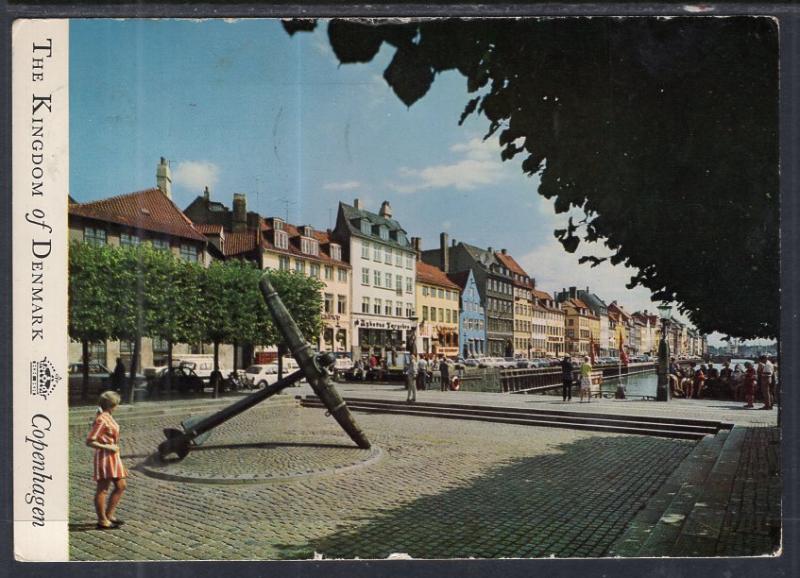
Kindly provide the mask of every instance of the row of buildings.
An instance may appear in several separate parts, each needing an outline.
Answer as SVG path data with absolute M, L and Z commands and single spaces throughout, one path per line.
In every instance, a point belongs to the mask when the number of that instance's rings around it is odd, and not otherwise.
M 350 353 L 356 358 L 375 353 L 392 364 L 397 353 L 406 350 L 414 338 L 418 351 L 449 356 L 555 357 L 568 353 L 616 356 L 622 347 L 629 354 L 656 352 L 661 330 L 657 316 L 644 312 L 627 313 L 617 302 L 606 303 L 592 292 L 572 287 L 552 294 L 539 289 L 533 279 L 505 249 L 482 248 L 441 235 L 437 247 L 423 250 L 421 237 L 411 237 L 394 216 L 388 200 L 375 213 L 362 206 L 358 198 L 351 204 L 339 203 L 335 227 L 325 231 L 248 211 L 245 194 L 234 194 L 231 208 L 212 198 L 208 188 L 181 211 L 172 200 L 170 166 L 163 157 L 157 168 L 155 188 L 86 203 L 69 202 L 70 238 L 86 242 L 120 245 L 148 242 L 177 256 L 206 265 L 217 259 L 246 259 L 263 268 L 292 270 L 323 281 L 323 330 L 316 345 L 322 350 Z M 681 323 L 672 323 L 669 336 L 672 351 L 687 355 L 703 354 L 705 338 Z M 118 356 L 127 361 L 132 353 L 131 343 L 92 344 L 92 357 L 109 363 Z M 163 363 L 167 343 L 145 339 L 140 362 L 144 367 Z M 239 366 L 254 358 L 266 360 L 274 353 L 246 347 L 237 350 Z M 204 353 L 204 344 L 179 344 L 174 353 Z M 222 348 L 223 366 L 232 367 L 233 348 Z M 80 348 L 76 343 L 71 349 L 71 359 L 80 359 Z

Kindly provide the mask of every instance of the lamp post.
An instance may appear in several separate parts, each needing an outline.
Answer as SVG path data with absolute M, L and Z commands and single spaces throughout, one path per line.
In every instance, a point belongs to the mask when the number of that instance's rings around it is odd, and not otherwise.
M 417 354 L 416 338 L 416 334 L 418 323 L 418 317 L 413 314 L 407 318 L 412 322 L 412 328 L 407 332 L 406 343 L 406 347 L 407 351 L 413 355 Z
M 666 336 L 669 324 L 672 314 L 672 307 L 666 303 L 658 306 L 662 325 L 661 332 L 661 337 L 658 350 L 658 366 L 657 373 L 658 377 L 657 394 L 656 401 L 669 401 L 670 397 L 669 380 L 669 360 L 670 356 L 669 345 Z

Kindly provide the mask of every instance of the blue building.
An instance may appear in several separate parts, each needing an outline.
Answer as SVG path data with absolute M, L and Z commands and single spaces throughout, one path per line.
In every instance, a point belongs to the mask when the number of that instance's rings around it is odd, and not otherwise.
M 487 337 L 485 315 L 473 270 L 469 269 L 458 273 L 448 275 L 448 277 L 462 288 L 459 321 L 459 340 L 462 357 L 479 357 L 487 355 L 486 341 Z

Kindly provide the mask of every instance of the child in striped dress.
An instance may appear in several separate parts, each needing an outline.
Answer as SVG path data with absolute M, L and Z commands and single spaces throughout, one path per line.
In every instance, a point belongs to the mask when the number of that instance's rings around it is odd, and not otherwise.
M 97 528 L 102 530 L 115 528 L 123 524 L 122 520 L 115 517 L 115 512 L 126 486 L 127 471 L 122 462 L 120 456 L 119 441 L 120 429 L 112 414 L 121 402 L 120 395 L 113 391 L 106 391 L 100 395 L 99 402 L 100 407 L 92 428 L 86 440 L 86 445 L 95 449 L 94 460 L 93 479 L 97 484 L 95 496 L 95 507 L 98 521 Z M 115 486 L 110 497 L 106 500 L 112 481 Z

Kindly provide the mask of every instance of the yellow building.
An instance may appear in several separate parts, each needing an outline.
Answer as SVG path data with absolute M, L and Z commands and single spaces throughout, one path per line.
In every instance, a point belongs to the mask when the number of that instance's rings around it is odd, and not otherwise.
M 416 264 L 416 295 L 417 313 L 420 323 L 417 335 L 417 351 L 422 353 L 455 357 L 459 356 L 459 318 L 460 286 L 450 280 L 446 274 L 438 268 L 418 260 Z
M 528 274 L 504 248 L 500 252 L 495 252 L 495 256 L 510 273 L 512 278 L 513 304 L 513 336 L 514 354 L 519 357 L 531 358 L 535 357 L 534 336 L 535 300 L 532 292 L 534 284 L 532 279 Z M 543 349 L 540 353 L 544 353 Z
M 322 290 L 322 318 L 324 326 L 318 342 L 319 351 L 349 352 L 351 347 L 350 325 L 351 321 L 351 265 L 342 259 L 342 246 L 332 240 L 327 232 L 319 231 L 308 225 L 300 226 L 291 225 L 276 217 L 264 219 L 261 229 L 263 250 L 261 266 L 266 269 L 292 270 L 318 279 L 325 284 Z
M 589 355 L 589 350 L 592 334 L 592 318 L 596 318 L 591 312 L 587 305 L 581 300 L 576 298 L 568 298 L 561 304 L 565 314 L 565 339 L 566 353 L 575 356 L 580 356 Z
M 534 289 L 533 293 L 538 303 L 544 310 L 546 340 L 545 349 L 547 357 L 561 357 L 565 352 L 565 328 L 566 322 L 565 317 L 565 313 L 560 304 L 555 300 L 554 296 L 544 291 Z

